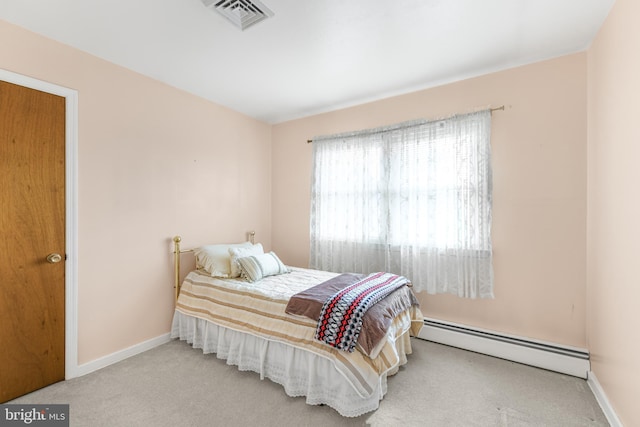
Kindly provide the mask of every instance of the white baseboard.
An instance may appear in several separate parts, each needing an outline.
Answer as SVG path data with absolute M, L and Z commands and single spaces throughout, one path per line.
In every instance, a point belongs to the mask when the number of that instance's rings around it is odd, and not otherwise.
M 623 427 L 623 425 L 615 412 L 606 395 L 603 388 L 601 386 L 594 373 L 590 371 L 588 375 L 587 382 L 595 397 L 597 401 L 604 413 L 611 427 Z
M 573 347 L 561 346 L 556 344 L 503 334 L 496 332 L 474 328 L 467 326 L 434 319 L 425 318 L 425 324 L 418 336 L 423 339 L 496 357 L 545 369 L 586 379 L 590 370 L 589 355 L 588 350 Z
M 168 342 L 171 340 L 170 333 L 167 333 L 108 355 L 84 364 L 78 366 L 74 373 L 73 377 L 67 377 L 66 379 L 82 376 L 98 370 L 143 352 L 151 349 Z

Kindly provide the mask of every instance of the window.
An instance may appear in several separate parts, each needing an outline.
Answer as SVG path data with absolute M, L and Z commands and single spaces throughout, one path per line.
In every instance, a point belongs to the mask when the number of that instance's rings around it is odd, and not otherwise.
M 433 293 L 448 292 L 467 297 L 492 297 L 491 240 L 490 236 L 491 214 L 490 114 L 489 110 L 437 121 L 405 123 L 390 127 L 315 139 L 311 216 L 311 267 L 328 270 L 360 272 L 389 271 L 407 276 L 417 289 Z

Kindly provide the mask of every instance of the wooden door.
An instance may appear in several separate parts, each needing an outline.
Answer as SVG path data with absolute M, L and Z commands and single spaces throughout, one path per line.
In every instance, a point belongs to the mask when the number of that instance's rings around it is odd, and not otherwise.
M 0 403 L 64 379 L 65 374 L 65 98 L 0 81 Z M 53 255 L 47 260 L 49 254 L 60 254 L 59 260 Z

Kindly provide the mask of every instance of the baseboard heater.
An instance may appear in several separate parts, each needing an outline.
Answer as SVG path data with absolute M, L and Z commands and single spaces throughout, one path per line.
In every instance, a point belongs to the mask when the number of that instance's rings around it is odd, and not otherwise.
M 426 318 L 419 338 L 516 362 L 586 379 L 590 369 L 589 354 L 586 349 L 557 345 L 550 343 L 513 336 L 434 319 Z

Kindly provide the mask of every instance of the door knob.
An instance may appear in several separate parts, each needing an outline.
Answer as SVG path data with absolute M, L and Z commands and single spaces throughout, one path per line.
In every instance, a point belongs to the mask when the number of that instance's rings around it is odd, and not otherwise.
M 60 254 L 56 253 L 51 253 L 46 258 L 49 263 L 57 263 L 61 261 L 62 260 L 62 256 Z

